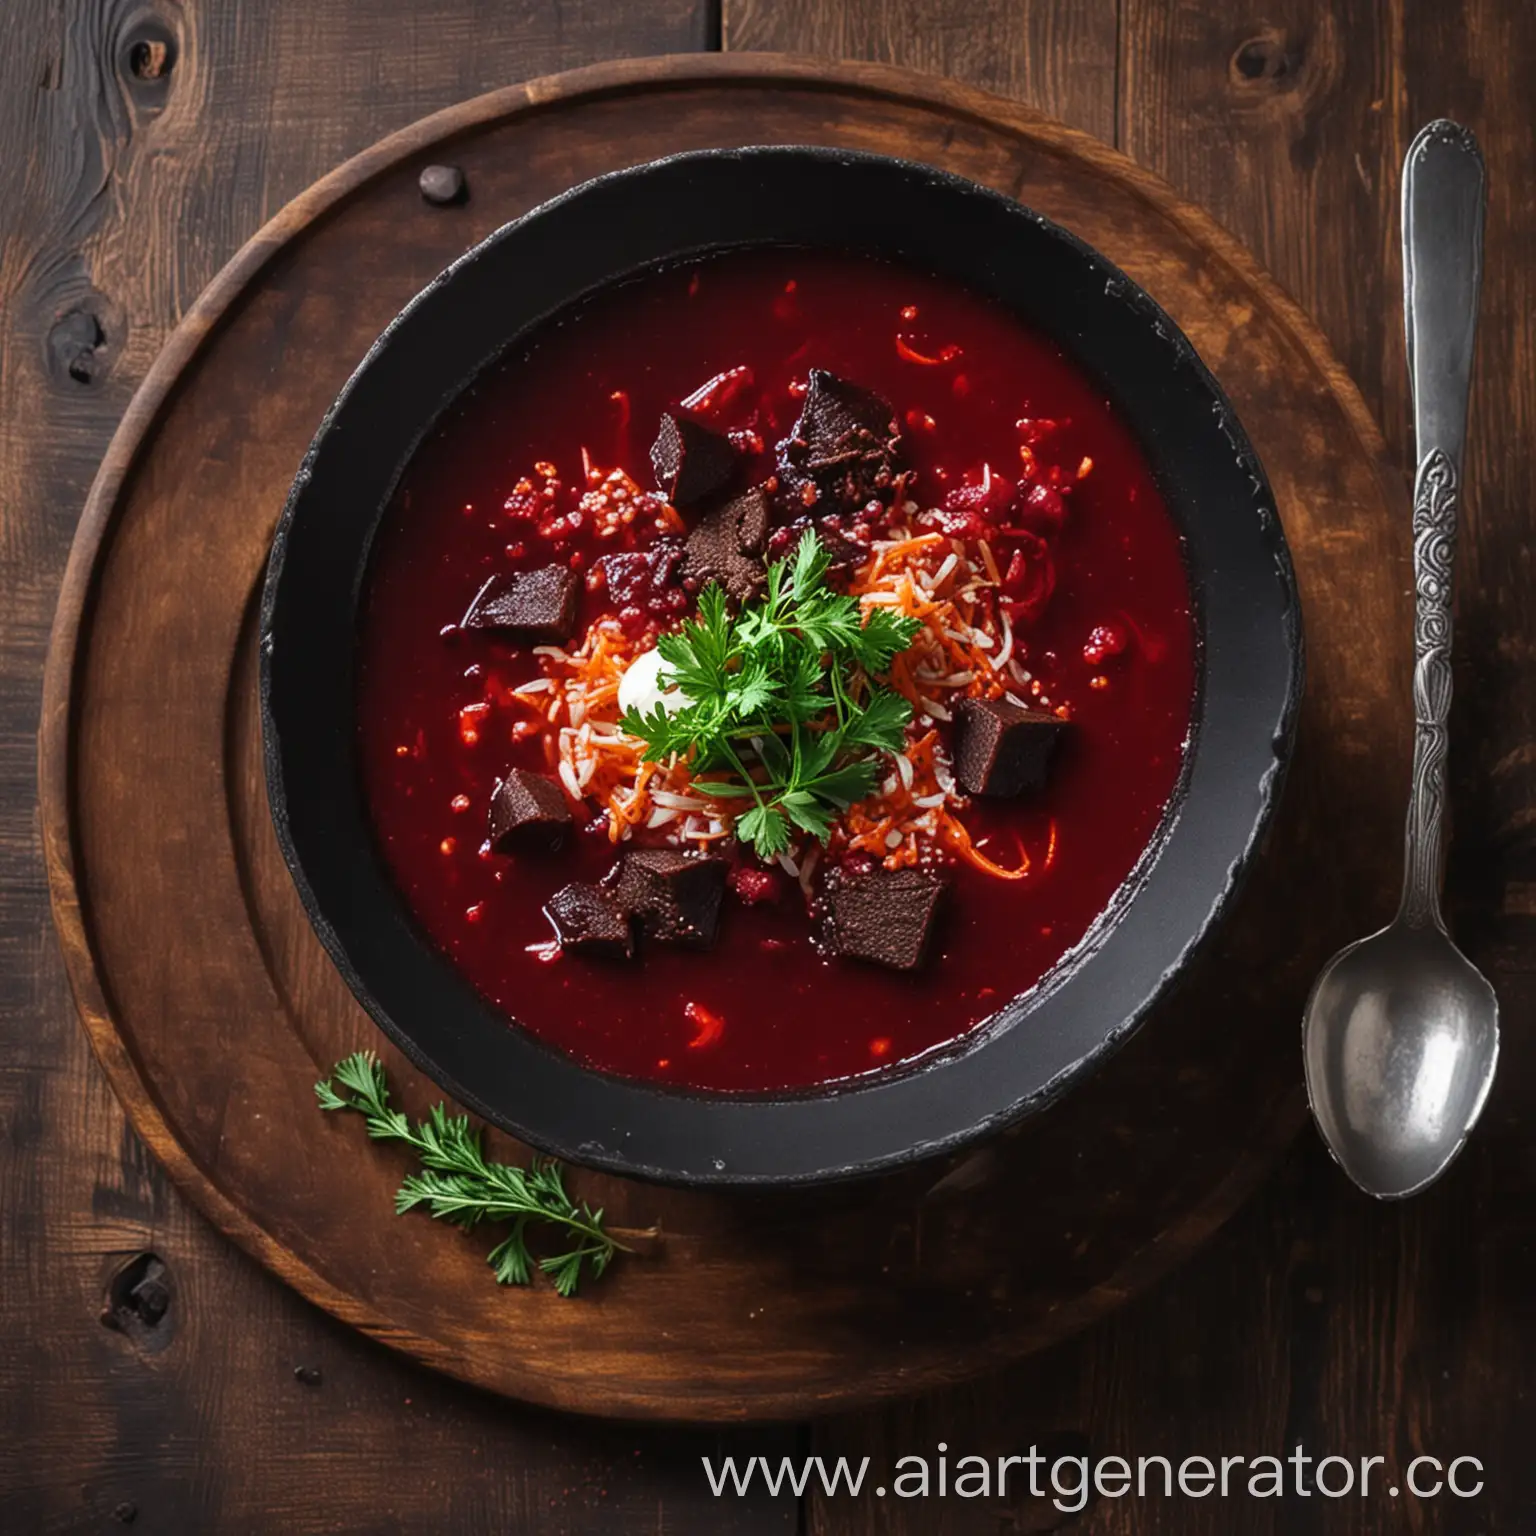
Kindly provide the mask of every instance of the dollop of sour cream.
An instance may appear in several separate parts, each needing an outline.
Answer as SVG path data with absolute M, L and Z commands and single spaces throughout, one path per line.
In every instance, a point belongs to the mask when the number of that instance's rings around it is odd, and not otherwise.
M 634 709 L 647 716 L 653 714 L 658 706 L 671 715 L 693 702 L 670 682 L 671 674 L 659 650 L 654 648 L 637 656 L 620 679 L 617 698 L 621 713 Z

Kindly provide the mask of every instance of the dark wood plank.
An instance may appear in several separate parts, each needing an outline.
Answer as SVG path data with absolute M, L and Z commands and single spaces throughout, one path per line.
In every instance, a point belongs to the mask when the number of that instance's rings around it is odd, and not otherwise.
M 1530 115 L 1517 104 L 1536 44 L 1530 9 L 1493 3 L 1448 14 L 1441 6 L 1300 3 L 1203 21 L 1153 4 L 1128 10 L 1122 114 L 1136 154 L 1218 211 L 1318 318 L 1356 375 L 1409 473 L 1412 449 L 1400 314 L 1397 200 L 1401 154 L 1420 123 L 1450 113 L 1476 129 L 1488 158 L 1492 193 L 1458 605 L 1453 791 L 1457 836 L 1448 889 L 1458 933 L 1495 977 L 1507 1019 L 1501 1078 L 1480 1137 L 1443 1186 L 1400 1210 L 1381 1210 L 1354 1196 L 1315 1150 L 1302 1151 L 1305 1238 L 1319 1315 L 1271 1357 L 1287 1360 L 1287 1434 L 1373 1445 L 1401 1465 L 1414 1445 L 1467 1445 L 1494 1467 L 1487 1502 L 1424 1506 L 1425 1531 L 1520 1528 L 1534 1505 L 1517 1446 L 1530 1443 L 1536 1416 L 1524 1400 L 1519 1363 L 1536 1349 L 1536 1320 L 1518 1298 L 1531 1280 L 1530 1184 L 1536 1057 L 1517 1022 L 1528 1009 L 1531 923 L 1534 678 L 1521 659 L 1534 628 L 1528 569 L 1533 521 L 1529 456 L 1519 449 L 1532 430 L 1529 264 L 1519 254 L 1536 232 L 1529 201 L 1519 192 L 1532 149 Z M 1367 1527 L 1336 1509 L 1319 1530 L 1399 1529 L 1389 1510 L 1376 1508 Z
M 728 50 L 773 50 L 893 63 L 955 78 L 1027 102 L 1074 126 L 1113 142 L 1115 126 L 1117 0 L 879 0 L 723 0 L 721 41 Z
M 1406 145 L 1400 88 L 1401 42 L 1387 8 L 1373 3 L 1294 0 L 1270 7 L 1168 6 L 1157 0 L 1126 0 L 1121 47 L 1121 147 L 1202 204 L 1245 242 L 1320 324 L 1382 422 L 1392 445 L 1401 450 L 1406 396 L 1401 317 L 1397 304 L 1397 169 Z
M 35 817 L 35 730 L 43 658 L 60 570 L 86 490 L 118 416 L 170 327 L 238 244 L 280 205 L 340 159 L 422 114 L 513 79 L 610 55 L 699 48 L 712 32 L 709 6 L 678 0 L 615 8 L 600 0 L 453 0 L 429 8 L 393 3 L 200 4 L 152 11 L 130 4 L 25 0 L 6 11 L 10 42 L 0 70 L 0 628 L 0 1274 L 0 1525 L 25 1532 L 115 1529 L 114 1510 L 137 1531 L 610 1531 L 703 1528 L 758 1532 L 793 1529 L 793 1504 L 714 1502 L 703 1486 L 697 1455 L 715 1448 L 785 1450 L 792 1436 L 643 1433 L 530 1414 L 431 1376 L 326 1318 L 262 1272 L 189 1210 L 127 1128 L 78 1028 L 51 932 Z M 170 1310 L 155 1328 L 110 1329 L 100 1322 L 115 1270 L 147 1248 L 169 1266 Z M 295 1379 L 297 1367 L 321 1372 L 315 1387 Z
M 819 1424 L 818 1449 L 873 1457 L 875 1469 L 944 1439 L 955 1448 L 1022 1452 L 1030 1442 L 1099 1454 L 1280 1454 L 1299 1439 L 1317 1453 L 1382 1454 L 1396 1476 L 1419 1451 L 1480 1455 L 1489 1467 L 1487 1492 L 1476 1500 L 1252 1503 L 1099 1501 L 1072 1528 L 1101 1533 L 1454 1532 L 1524 1529 L 1536 1507 L 1525 1451 L 1536 1424 L 1522 1377 L 1536 1341 L 1531 1307 L 1536 1056 L 1518 1022 L 1529 1013 L 1536 884 L 1531 584 L 1533 391 L 1529 247 L 1536 219 L 1520 188 L 1532 155 L 1532 123 L 1520 97 L 1536 48 L 1530 9 L 1491 0 L 1465 8 L 1298 0 L 1262 8 L 1126 0 L 1121 12 L 1116 129 L 1121 146 L 1218 214 L 1318 318 L 1379 416 L 1406 472 L 1412 454 L 1400 324 L 1396 202 L 1400 156 L 1418 123 L 1446 112 L 1472 124 L 1488 152 L 1492 190 L 1485 308 L 1475 388 L 1458 637 L 1454 786 L 1458 835 L 1449 888 L 1460 931 L 1495 976 L 1507 1019 L 1502 1076 L 1480 1136 L 1443 1186 L 1403 1209 L 1381 1208 L 1350 1191 L 1310 1133 L 1266 1192 L 1179 1276 L 1078 1343 L 992 1378 L 903 1408 Z M 815 1501 L 813 1529 L 830 1532 L 1047 1530 L 1068 1523 L 1047 1502 L 911 1504 Z M 891 7 L 858 3 L 859 27 L 793 7 L 768 7 L 776 46 L 817 50 L 844 39 L 899 62 L 930 64 L 933 40 L 881 24 Z M 1016 33 L 1013 62 L 991 58 L 981 67 L 988 81 L 1032 79 Z M 1024 100 L 1060 112 L 1059 102 L 1024 87 Z M 1384 792 L 1382 825 L 1393 821 L 1398 788 Z

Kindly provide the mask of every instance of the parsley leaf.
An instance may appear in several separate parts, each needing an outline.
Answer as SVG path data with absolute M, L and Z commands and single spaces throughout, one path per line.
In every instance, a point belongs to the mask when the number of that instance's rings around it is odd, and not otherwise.
M 851 804 L 872 794 L 880 778 L 877 754 L 899 752 L 913 711 L 906 698 L 874 681 L 916 637 L 919 621 L 880 608 L 864 617 L 858 599 L 829 586 L 830 553 L 813 532 L 806 533 L 791 558 L 769 566 L 763 596 L 733 616 L 717 583 L 702 590 L 695 616 L 657 642 L 674 684 L 689 701 L 681 710 L 627 711 L 622 728 L 646 742 L 646 760 L 687 759 L 695 777 L 712 797 L 752 801 L 735 820 L 736 835 L 766 861 L 788 851 L 795 831 L 828 841 L 835 818 Z
M 567 1194 L 559 1162 L 535 1158 L 525 1167 L 488 1160 L 482 1151 L 481 1132 L 463 1115 L 451 1115 L 441 1102 L 414 1126 L 405 1114 L 390 1106 L 386 1072 L 373 1051 L 360 1051 L 338 1063 L 331 1076 L 314 1084 L 317 1102 L 324 1111 L 353 1110 L 362 1114 L 371 1139 L 405 1142 L 422 1166 L 405 1177 L 394 1200 L 397 1215 L 419 1208 L 467 1232 L 486 1221 L 510 1224 L 509 1234 L 486 1256 L 500 1284 L 529 1285 L 535 1261 L 526 1239 L 530 1225 L 540 1225 L 562 1231 L 568 1251 L 537 1260 L 538 1268 L 549 1275 L 560 1296 L 574 1295 L 585 1273 L 599 1278 L 622 1246 L 603 1226 L 603 1209 L 594 1210 Z
M 822 775 L 809 786 L 822 798 L 831 802 L 840 810 L 870 795 L 876 787 L 878 774 L 875 761 L 867 758 L 849 762 Z
M 877 608 L 870 613 L 857 638 L 857 654 L 860 663 L 869 674 L 883 673 L 888 670 L 894 657 L 909 646 L 916 632 L 918 621 L 896 614 L 885 608 Z
M 847 742 L 866 745 L 893 753 L 898 752 L 903 744 L 905 728 L 911 718 L 911 707 L 905 698 L 891 690 L 877 689 L 870 694 L 862 710 L 850 720 L 843 733 Z
M 742 841 L 752 845 L 761 858 L 767 860 L 787 851 L 790 840 L 789 829 L 784 814 L 778 807 L 759 803 L 738 817 L 735 824 L 737 835 Z

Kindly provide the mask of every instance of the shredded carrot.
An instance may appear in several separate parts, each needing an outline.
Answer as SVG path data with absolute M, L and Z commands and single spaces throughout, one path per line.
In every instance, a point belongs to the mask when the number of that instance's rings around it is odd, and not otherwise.
M 975 847 L 966 828 L 957 820 L 947 817 L 944 836 L 947 843 L 961 858 L 987 873 L 1001 879 L 1017 880 L 1029 876 L 1031 860 L 1020 842 L 1019 853 L 1020 862 L 1016 868 L 1009 869 L 996 863 Z
M 725 1027 L 725 1020 L 712 1010 L 697 1002 L 690 1002 L 685 1005 L 684 1015 L 695 1028 L 696 1033 L 688 1043 L 689 1049 L 702 1049 L 714 1044 L 722 1037 Z
M 862 578 L 866 581 L 873 581 L 893 562 L 912 552 L 930 548 L 945 542 L 945 535 L 938 533 L 924 533 L 887 546 L 880 551 Z
M 962 350 L 959 346 L 951 344 L 942 348 L 938 356 L 930 357 L 916 350 L 898 334 L 895 338 L 895 345 L 898 355 L 907 361 L 926 366 L 935 366 L 952 361 L 961 355 Z

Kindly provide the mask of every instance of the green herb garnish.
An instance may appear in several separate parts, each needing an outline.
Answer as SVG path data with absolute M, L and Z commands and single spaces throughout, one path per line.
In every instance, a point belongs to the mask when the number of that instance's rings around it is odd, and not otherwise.
M 622 1246 L 603 1230 L 603 1212 L 573 1201 L 564 1188 L 561 1166 L 555 1161 L 534 1159 L 527 1169 L 485 1159 L 479 1130 L 464 1115 L 449 1115 L 441 1102 L 415 1126 L 403 1112 L 390 1107 L 387 1076 L 375 1053 L 363 1050 L 338 1063 L 331 1076 L 315 1084 L 316 1097 L 323 1110 L 354 1110 L 364 1115 L 370 1138 L 405 1142 L 420 1158 L 424 1171 L 407 1175 L 396 1196 L 397 1215 L 422 1206 L 433 1216 L 469 1231 L 486 1221 L 510 1223 L 510 1232 L 486 1257 L 500 1284 L 527 1285 L 535 1265 L 550 1276 L 560 1296 L 574 1295 L 585 1271 L 598 1278 Z M 577 1240 L 569 1251 L 535 1261 L 527 1242 L 529 1227 L 541 1223 L 563 1228 Z
M 806 532 L 793 559 L 769 566 L 765 595 L 732 617 L 723 590 L 713 582 L 700 593 L 697 616 L 657 642 L 670 679 L 689 702 L 673 713 L 659 706 L 648 716 L 632 709 L 623 717 L 623 729 L 647 742 L 647 761 L 686 757 L 701 789 L 712 797 L 753 801 L 735 821 L 736 835 L 766 861 L 787 850 L 795 828 L 826 843 L 837 815 L 873 792 L 879 778 L 878 753 L 900 752 L 912 711 L 906 699 L 873 681 L 918 634 L 919 621 L 878 608 L 863 618 L 857 598 L 834 591 L 825 581 L 831 557 L 814 533 Z

